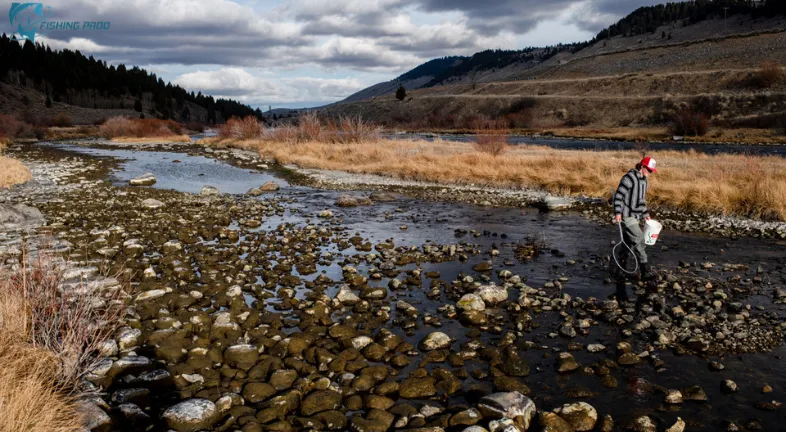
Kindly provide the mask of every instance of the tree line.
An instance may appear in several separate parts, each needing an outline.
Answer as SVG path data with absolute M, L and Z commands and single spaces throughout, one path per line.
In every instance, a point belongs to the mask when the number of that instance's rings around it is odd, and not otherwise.
M 37 89 L 53 100 L 67 102 L 74 92 L 98 94 L 106 98 L 135 98 L 134 108 L 141 112 L 141 103 L 144 94 L 152 95 L 153 108 L 162 119 L 177 118 L 189 121 L 189 112 L 186 102 L 195 104 L 207 110 L 207 122 L 212 123 L 235 116 L 244 117 L 250 115 L 262 118 L 261 111 L 230 99 L 215 99 L 211 96 L 190 92 L 179 86 L 166 82 L 154 74 L 136 66 L 128 68 L 123 64 L 115 66 L 76 51 L 65 49 L 58 51 L 42 44 L 34 44 L 28 40 L 21 44 L 4 33 L 0 38 L 0 80 L 6 80 L 13 72 L 18 84 Z

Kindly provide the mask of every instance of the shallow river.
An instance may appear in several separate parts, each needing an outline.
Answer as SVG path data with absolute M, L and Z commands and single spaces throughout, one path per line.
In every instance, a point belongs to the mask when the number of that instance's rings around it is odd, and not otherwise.
M 129 179 L 148 171 L 155 173 L 159 181 L 152 187 L 195 193 L 204 185 L 216 186 L 222 193 L 240 194 L 269 180 L 275 180 L 283 186 L 277 195 L 295 198 L 283 215 L 266 219 L 258 230 L 270 230 L 282 222 L 305 226 L 308 216 L 322 209 L 332 209 L 341 220 L 340 225 L 374 243 L 394 238 L 396 245 L 421 246 L 428 242 L 442 245 L 466 241 L 488 251 L 493 244 L 501 253 L 494 259 L 495 269 L 506 268 L 526 279 L 528 285 L 537 287 L 561 277 L 570 278 L 564 285 L 564 292 L 574 297 L 604 299 L 614 293 L 614 286 L 604 283 L 606 265 L 604 259 L 617 235 L 616 226 L 599 226 L 575 213 L 542 213 L 535 209 L 480 208 L 468 205 L 426 202 L 404 197 L 393 203 L 378 203 L 372 206 L 340 209 L 333 203 L 343 193 L 291 185 L 270 171 L 254 171 L 240 168 L 204 156 L 181 153 L 99 149 L 57 145 L 60 149 L 102 157 L 115 157 L 124 160 L 112 175 L 115 185 L 124 186 Z M 766 431 L 784 430 L 783 411 L 768 412 L 755 408 L 756 402 L 786 399 L 786 370 L 782 358 L 786 351 L 783 346 L 770 353 L 737 355 L 724 358 L 703 358 L 693 355 L 674 355 L 670 349 L 656 352 L 666 365 L 659 371 L 646 361 L 630 368 L 611 371 L 620 384 L 615 390 L 602 386 L 599 377 L 580 374 L 561 375 L 554 372 L 554 348 L 566 349 L 568 339 L 551 337 L 561 322 L 555 313 L 533 317 L 542 325 L 526 337 L 543 348 L 525 351 L 533 373 L 526 379 L 537 407 L 551 408 L 576 400 L 566 394 L 567 389 L 586 388 L 594 395 L 586 399 L 601 414 L 611 414 L 615 419 L 629 419 L 638 414 L 649 414 L 667 428 L 680 416 L 688 423 L 688 431 L 709 431 L 726 430 L 725 420 L 730 419 L 741 425 L 756 419 Z M 711 236 L 670 232 L 667 226 L 657 245 L 651 249 L 652 262 L 663 269 L 673 269 L 681 262 L 747 263 L 751 270 L 723 275 L 740 274 L 743 278 L 755 276 L 758 265 L 770 272 L 764 283 L 780 284 L 778 269 L 783 269 L 786 243 L 745 238 L 734 240 Z M 700 385 L 710 397 L 707 403 L 687 401 L 677 408 L 663 405 L 663 393 L 642 390 L 645 381 L 669 388 L 683 388 L 693 385 Z M 644 344 L 634 338 L 623 339 L 617 327 L 601 323 L 586 336 L 580 336 L 570 341 L 586 344 L 603 343 L 612 353 L 617 342 L 626 339 L 634 343 L 634 352 L 641 351 Z M 441 280 L 452 281 L 461 273 L 475 275 L 471 265 L 489 258 L 487 254 L 471 257 L 468 263 L 452 262 L 420 265 L 424 272 L 439 270 Z M 388 299 L 392 307 L 399 298 L 414 305 L 423 313 L 440 314 L 436 311 L 446 300 L 432 300 L 417 290 L 391 291 Z M 550 250 L 529 262 L 521 263 L 514 256 L 514 245 L 531 237 L 544 239 Z M 468 330 L 457 321 L 442 317 L 440 330 L 462 342 Z M 396 326 L 390 328 L 414 345 L 435 328 L 419 324 L 409 335 Z M 573 353 L 580 365 L 588 366 L 606 356 L 581 350 Z M 489 379 L 469 376 L 462 387 L 490 391 Z M 748 303 L 764 305 L 785 317 L 784 308 L 773 306 L 767 296 L 749 298 Z M 335 262 L 330 266 L 317 268 L 322 272 L 336 281 L 341 279 L 341 267 Z M 724 379 L 735 380 L 740 390 L 730 395 L 721 393 L 720 386 Z M 708 367 L 709 360 L 721 361 L 727 369 L 713 373 Z M 472 399 L 471 392 L 451 398 L 452 403 L 466 403 Z M 398 375 L 403 377 L 418 365 L 416 361 Z M 773 393 L 761 394 L 765 383 L 775 388 Z M 350 248 L 339 252 L 347 256 L 362 253 Z M 387 286 L 388 279 L 368 282 L 372 285 Z M 502 336 L 485 333 L 483 337 L 497 340 Z M 581 145 L 594 146 L 598 143 L 587 142 Z M 455 230 L 476 231 L 478 235 Z M 696 275 L 707 276 L 696 268 Z M 359 272 L 368 271 L 361 264 Z M 471 361 L 466 368 L 472 373 Z

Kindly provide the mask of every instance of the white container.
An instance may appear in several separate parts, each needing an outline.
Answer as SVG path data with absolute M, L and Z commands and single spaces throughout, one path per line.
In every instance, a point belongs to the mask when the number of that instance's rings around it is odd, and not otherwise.
M 645 245 L 651 246 L 655 244 L 659 236 L 659 234 L 662 229 L 662 224 L 657 221 L 651 219 L 647 221 L 646 220 L 644 233 L 645 241 Z

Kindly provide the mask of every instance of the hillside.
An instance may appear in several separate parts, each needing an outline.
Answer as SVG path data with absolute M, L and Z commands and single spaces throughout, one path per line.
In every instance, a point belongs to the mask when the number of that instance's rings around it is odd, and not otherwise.
M 77 124 L 91 123 L 99 119 L 114 115 L 142 116 L 207 123 L 221 122 L 231 116 L 262 115 L 260 111 L 238 102 L 190 92 L 176 85 L 165 82 L 154 74 L 135 66 L 128 68 L 123 64 L 115 66 L 71 50 L 54 51 L 47 47 L 27 41 L 22 45 L 3 34 L 0 38 L 0 114 L 18 114 L 30 118 L 49 118 L 60 112 L 68 113 Z
M 640 8 L 603 31 L 589 42 L 542 48 L 528 48 L 517 51 L 484 51 L 469 57 L 455 57 L 451 65 L 444 65 L 440 72 L 415 80 L 406 78 L 435 61 L 428 62 L 388 82 L 377 84 L 350 96 L 342 102 L 351 102 L 394 93 L 399 81 L 409 90 L 445 85 L 486 83 L 567 76 L 598 76 L 649 70 L 649 65 L 641 65 L 637 68 L 615 63 L 614 59 L 597 57 L 629 52 L 639 52 L 642 56 L 651 55 L 648 51 L 657 48 L 673 48 L 677 52 L 683 46 L 701 41 L 722 40 L 730 36 L 745 36 L 785 30 L 786 2 L 770 0 L 758 7 L 751 6 L 750 2 L 738 0 L 720 1 L 699 0 L 695 2 L 672 3 Z M 678 71 L 707 69 L 704 65 L 682 59 L 673 59 L 658 51 L 654 56 L 662 56 L 658 70 Z M 759 65 L 743 55 L 741 59 L 748 68 Z M 723 19 L 723 6 L 728 6 L 728 20 Z M 572 64 L 578 60 L 586 60 L 580 64 Z

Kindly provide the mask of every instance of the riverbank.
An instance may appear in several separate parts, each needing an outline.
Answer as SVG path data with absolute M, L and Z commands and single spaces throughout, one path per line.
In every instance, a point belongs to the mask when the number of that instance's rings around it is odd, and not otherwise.
M 474 424 L 490 429 L 529 417 L 534 429 L 572 418 L 559 409 L 582 413 L 582 420 L 599 428 L 649 423 L 671 426 L 681 418 L 695 431 L 715 431 L 730 423 L 775 428 L 781 416 L 766 402 L 780 397 L 779 372 L 768 369 L 783 352 L 777 283 L 783 275 L 783 246 L 767 240 L 715 238 L 668 233 L 651 252 L 660 278 L 652 288 L 632 281 L 625 296 L 606 284 L 608 241 L 615 233 L 613 227 L 598 226 L 574 213 L 540 213 L 522 209 L 480 207 L 381 195 L 370 205 L 349 208 L 336 205 L 343 192 L 287 185 L 259 196 L 227 191 L 247 190 L 265 180 L 250 172 L 265 161 L 236 150 L 196 150 L 180 145 L 180 153 L 117 150 L 61 149 L 58 145 L 20 149 L 26 158 L 52 162 L 47 167 L 32 164 L 34 174 L 60 168 L 62 159 L 78 164 L 88 171 L 51 174 L 64 184 L 46 190 L 38 177 L 5 199 L 38 206 L 53 237 L 68 243 L 73 260 L 125 272 L 133 289 L 127 323 L 115 335 L 116 348 L 87 379 L 106 393 L 102 411 L 116 428 L 130 430 L 265 430 L 269 429 L 374 430 L 425 428 L 434 431 L 460 431 Z M 159 181 L 152 187 L 129 187 L 128 173 L 155 168 Z M 539 255 L 518 259 L 516 250 L 531 237 L 544 239 L 549 246 Z M 508 418 L 485 407 L 499 398 L 526 411 Z M 735 393 L 723 393 L 717 386 L 723 368 L 723 378 L 741 383 Z M 222 162 L 239 160 L 245 168 L 238 170 Z M 193 188 L 190 179 L 201 174 L 199 188 Z M 203 154 L 218 160 L 206 166 Z M 767 383 L 773 394 L 760 394 Z M 233 177 L 239 184 L 221 183 Z
M 510 146 L 502 156 L 495 156 L 478 151 L 471 143 L 388 140 L 359 144 L 329 144 L 314 142 L 290 144 L 258 140 L 236 141 L 207 138 L 198 142 L 208 146 L 232 146 L 256 151 L 264 157 L 273 158 L 283 164 L 294 164 L 302 168 L 341 171 L 359 174 L 376 174 L 399 179 L 447 184 L 538 190 L 559 195 L 607 199 L 628 167 L 632 167 L 641 157 L 641 151 L 591 151 L 557 150 L 540 146 Z M 786 218 L 786 173 L 783 158 L 736 155 L 708 155 L 695 152 L 653 151 L 648 153 L 658 160 L 660 172 L 653 176 L 648 198 L 652 207 L 660 206 L 689 213 L 696 212 L 726 216 L 735 216 L 783 222 Z

